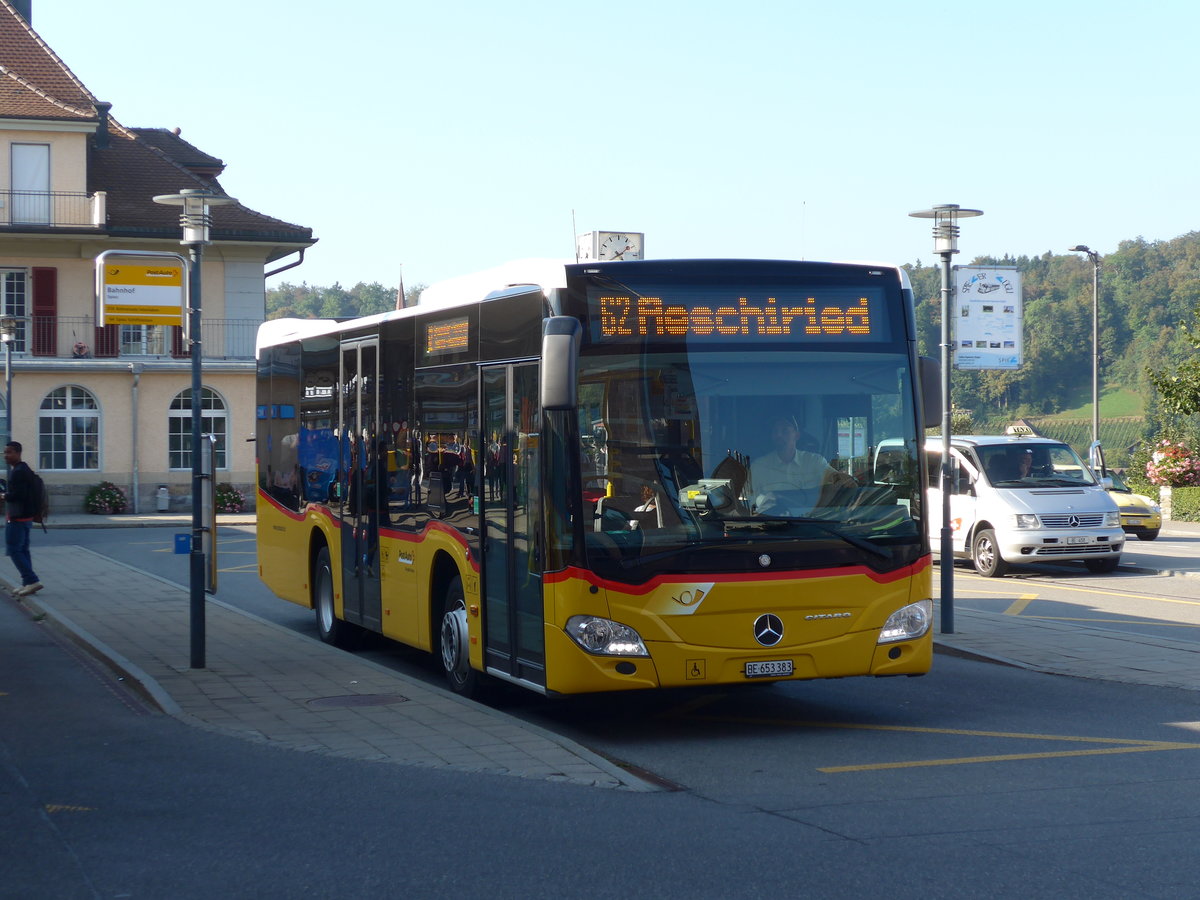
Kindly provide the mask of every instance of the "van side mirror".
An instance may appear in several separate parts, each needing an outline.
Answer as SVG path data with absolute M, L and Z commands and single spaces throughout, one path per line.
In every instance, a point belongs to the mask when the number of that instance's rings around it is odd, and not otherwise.
M 921 422 L 921 430 L 934 424 L 940 422 L 943 409 L 941 377 L 941 367 L 938 361 L 929 357 L 920 357 L 918 361 L 921 393 L 922 397 Z
M 578 359 L 582 338 L 582 326 L 578 320 L 569 316 L 554 316 L 543 320 L 542 359 L 539 390 L 542 410 L 574 410 L 577 406 Z

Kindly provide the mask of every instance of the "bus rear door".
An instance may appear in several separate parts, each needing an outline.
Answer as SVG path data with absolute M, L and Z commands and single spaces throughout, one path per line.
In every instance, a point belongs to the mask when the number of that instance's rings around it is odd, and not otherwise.
M 379 407 L 379 356 L 377 338 L 343 342 L 341 354 L 339 452 L 341 556 L 344 619 L 378 632 L 381 628 L 381 597 L 379 555 L 380 503 L 386 504 L 386 471 L 381 464 L 377 418 Z M 382 486 L 378 480 L 382 473 L 384 480 Z

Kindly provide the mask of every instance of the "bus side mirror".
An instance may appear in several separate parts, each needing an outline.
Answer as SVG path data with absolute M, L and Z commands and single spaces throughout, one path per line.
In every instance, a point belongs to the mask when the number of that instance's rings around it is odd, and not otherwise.
M 918 361 L 922 399 L 922 412 L 921 430 L 941 421 L 942 409 L 941 367 L 938 361 L 929 357 L 920 357 Z
M 577 405 L 578 360 L 582 337 L 582 326 L 578 320 L 569 316 L 554 316 L 544 320 L 542 343 L 542 361 L 540 373 L 540 402 L 543 410 L 575 410 Z

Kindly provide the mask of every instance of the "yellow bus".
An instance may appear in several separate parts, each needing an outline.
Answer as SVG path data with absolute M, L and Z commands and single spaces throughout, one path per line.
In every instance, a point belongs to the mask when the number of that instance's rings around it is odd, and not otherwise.
M 939 401 L 937 366 L 917 357 L 911 288 L 904 270 L 887 266 L 789 261 L 653 260 L 570 264 L 533 261 L 431 287 L 416 306 L 351 321 L 277 320 L 263 324 L 258 339 L 257 538 L 260 576 L 279 597 L 313 609 L 321 639 L 339 645 L 362 628 L 434 654 L 454 691 L 469 695 L 493 678 L 549 695 L 860 675 L 920 675 L 932 664 L 931 566 L 918 447 L 924 420 L 937 421 Z M 872 458 L 884 440 L 889 448 L 886 470 Z

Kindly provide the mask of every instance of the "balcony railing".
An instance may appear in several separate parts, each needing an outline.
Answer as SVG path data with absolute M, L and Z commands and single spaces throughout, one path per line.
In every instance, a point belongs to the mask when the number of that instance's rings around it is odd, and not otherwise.
M 39 229 L 61 227 L 103 227 L 107 220 L 105 191 L 94 194 L 63 192 L 0 191 L 0 225 L 14 229 L 29 228 Z
M 13 352 L 35 357 L 98 359 L 115 358 L 189 358 L 190 354 L 180 328 L 172 326 L 134 326 L 112 325 L 97 329 L 94 317 L 33 316 L 18 320 L 17 336 L 12 346 Z M 254 359 L 257 329 L 261 322 L 255 319 L 204 319 L 202 323 L 202 352 L 205 359 Z

